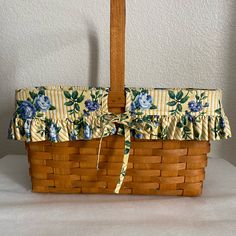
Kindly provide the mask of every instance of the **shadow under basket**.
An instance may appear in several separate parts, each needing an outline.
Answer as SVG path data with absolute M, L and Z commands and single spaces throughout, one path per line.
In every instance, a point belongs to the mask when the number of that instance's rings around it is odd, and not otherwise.
M 46 141 L 26 143 L 30 168 L 30 173 L 32 180 L 32 192 L 53 193 L 113 193 L 119 176 L 123 160 L 124 144 L 124 137 L 115 135 L 103 139 L 98 171 L 96 167 L 99 140 L 83 141 L 73 141 L 61 143 L 54 143 Z M 130 157 L 125 179 L 119 194 L 137 194 L 160 195 L 197 196 L 201 195 L 207 162 L 207 155 L 210 150 L 210 145 L 209 141 L 183 141 L 135 140 L 133 139 L 131 143 Z

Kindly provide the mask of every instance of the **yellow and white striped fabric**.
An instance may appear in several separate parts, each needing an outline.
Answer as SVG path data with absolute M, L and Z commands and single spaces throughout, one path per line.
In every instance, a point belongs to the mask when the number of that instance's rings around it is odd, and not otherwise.
M 101 107 L 98 109 L 102 112 L 100 113 L 105 113 L 108 111 L 107 102 L 108 89 L 99 88 L 77 87 L 76 86 L 72 87 L 68 87 L 64 86 L 58 87 L 51 86 L 49 87 L 42 87 L 30 89 L 21 89 L 16 91 L 16 101 L 23 101 L 29 99 L 32 92 L 36 94 L 41 90 L 45 90 L 45 96 L 49 96 L 51 104 L 52 104 L 57 108 L 54 110 L 47 110 L 44 114 L 48 119 L 59 120 L 67 120 L 65 119 L 71 116 L 68 112 L 70 110 L 70 106 L 65 106 L 65 104 L 68 100 L 64 94 L 65 91 L 77 91 L 79 95 L 80 94 L 84 94 L 84 101 L 91 99 L 91 94 L 95 94 L 97 90 L 102 96 L 99 100 L 99 103 L 101 103 Z M 81 117 L 83 114 L 83 110 L 85 107 L 83 106 L 78 113 L 75 114 L 74 117 Z
M 190 89 L 183 89 L 179 88 L 169 89 L 164 89 L 126 88 L 126 110 L 130 111 L 134 110 L 134 113 L 138 115 L 141 110 L 141 117 L 150 116 L 158 116 L 156 128 L 151 130 L 149 135 L 141 136 L 145 139 L 156 139 L 181 140 L 217 140 L 231 138 L 231 132 L 228 119 L 225 114 L 222 104 L 222 90 Z
M 231 134 L 229 123 L 222 106 L 222 92 L 218 90 L 190 89 L 156 89 L 134 88 L 126 88 L 126 112 L 127 116 L 122 117 L 122 123 L 118 130 L 118 134 L 124 134 L 124 127 L 130 127 L 131 133 L 135 138 L 150 139 L 187 140 L 217 140 L 230 138 Z M 34 142 L 48 140 L 55 142 L 61 142 L 75 140 L 98 138 L 115 134 L 116 130 L 115 124 L 110 124 L 104 127 L 106 114 L 109 114 L 107 105 L 109 90 L 108 88 L 68 87 L 61 86 L 59 87 L 39 87 L 31 89 L 22 89 L 16 91 L 16 111 L 11 121 L 9 132 L 9 138 L 11 139 Z M 141 131 L 145 128 L 145 132 Z
M 204 115 L 209 116 L 214 116 L 215 114 L 215 110 L 219 108 L 219 101 L 222 101 L 222 92 L 221 90 L 191 89 L 183 89 L 179 88 L 169 89 L 163 89 L 153 88 L 149 89 L 141 88 L 126 88 L 126 110 L 130 110 L 132 101 L 135 99 L 133 95 L 133 92 L 140 92 L 144 91 L 144 93 L 147 92 L 152 98 L 152 102 L 156 105 L 157 109 L 143 109 L 144 113 L 150 115 L 169 116 L 172 109 L 172 107 L 168 105 L 168 102 L 170 102 L 173 100 L 169 95 L 169 91 L 171 91 L 175 94 L 176 94 L 182 90 L 183 94 L 181 98 L 185 97 L 186 95 L 189 96 L 188 101 L 196 100 L 195 96 L 198 94 L 200 96 L 203 92 L 205 97 L 204 102 L 208 102 L 210 106 L 205 109 L 206 114 Z M 185 111 L 188 110 L 188 104 L 186 101 L 183 106 L 183 109 L 181 114 L 184 114 Z

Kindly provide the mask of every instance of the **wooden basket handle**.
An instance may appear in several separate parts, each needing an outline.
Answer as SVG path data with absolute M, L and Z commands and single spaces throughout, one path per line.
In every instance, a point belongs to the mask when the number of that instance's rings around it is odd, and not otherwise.
M 124 111 L 125 103 L 125 93 L 124 89 L 125 73 L 125 35 L 126 13 L 126 4 L 125 0 L 110 0 L 110 89 L 109 98 L 108 102 L 109 110 L 115 113 L 120 113 Z

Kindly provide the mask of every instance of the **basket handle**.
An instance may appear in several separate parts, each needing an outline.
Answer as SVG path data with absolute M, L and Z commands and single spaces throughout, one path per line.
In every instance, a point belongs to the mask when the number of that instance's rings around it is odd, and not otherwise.
M 126 12 L 126 4 L 125 0 L 110 0 L 110 90 L 108 104 L 110 110 L 115 113 L 120 113 L 124 111 L 125 103 L 124 78 L 125 80 L 125 34 Z

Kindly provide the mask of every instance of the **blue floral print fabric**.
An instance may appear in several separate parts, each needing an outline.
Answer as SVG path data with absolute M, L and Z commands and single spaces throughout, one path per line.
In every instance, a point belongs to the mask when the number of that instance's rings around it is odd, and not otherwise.
M 9 130 L 9 138 L 17 140 L 37 142 L 38 141 L 48 140 L 54 142 L 61 142 L 73 140 L 88 140 L 116 134 L 120 135 L 124 135 L 124 127 L 129 128 L 132 136 L 138 139 L 188 140 L 217 140 L 230 138 L 231 134 L 229 123 L 222 106 L 222 95 L 220 90 L 188 89 L 157 89 L 135 88 L 126 88 L 126 110 L 124 114 L 119 117 L 120 125 L 116 126 L 114 122 L 106 122 L 109 114 L 107 103 L 109 88 L 56 87 L 37 87 L 32 89 L 22 89 L 16 91 L 16 110 L 12 118 Z

